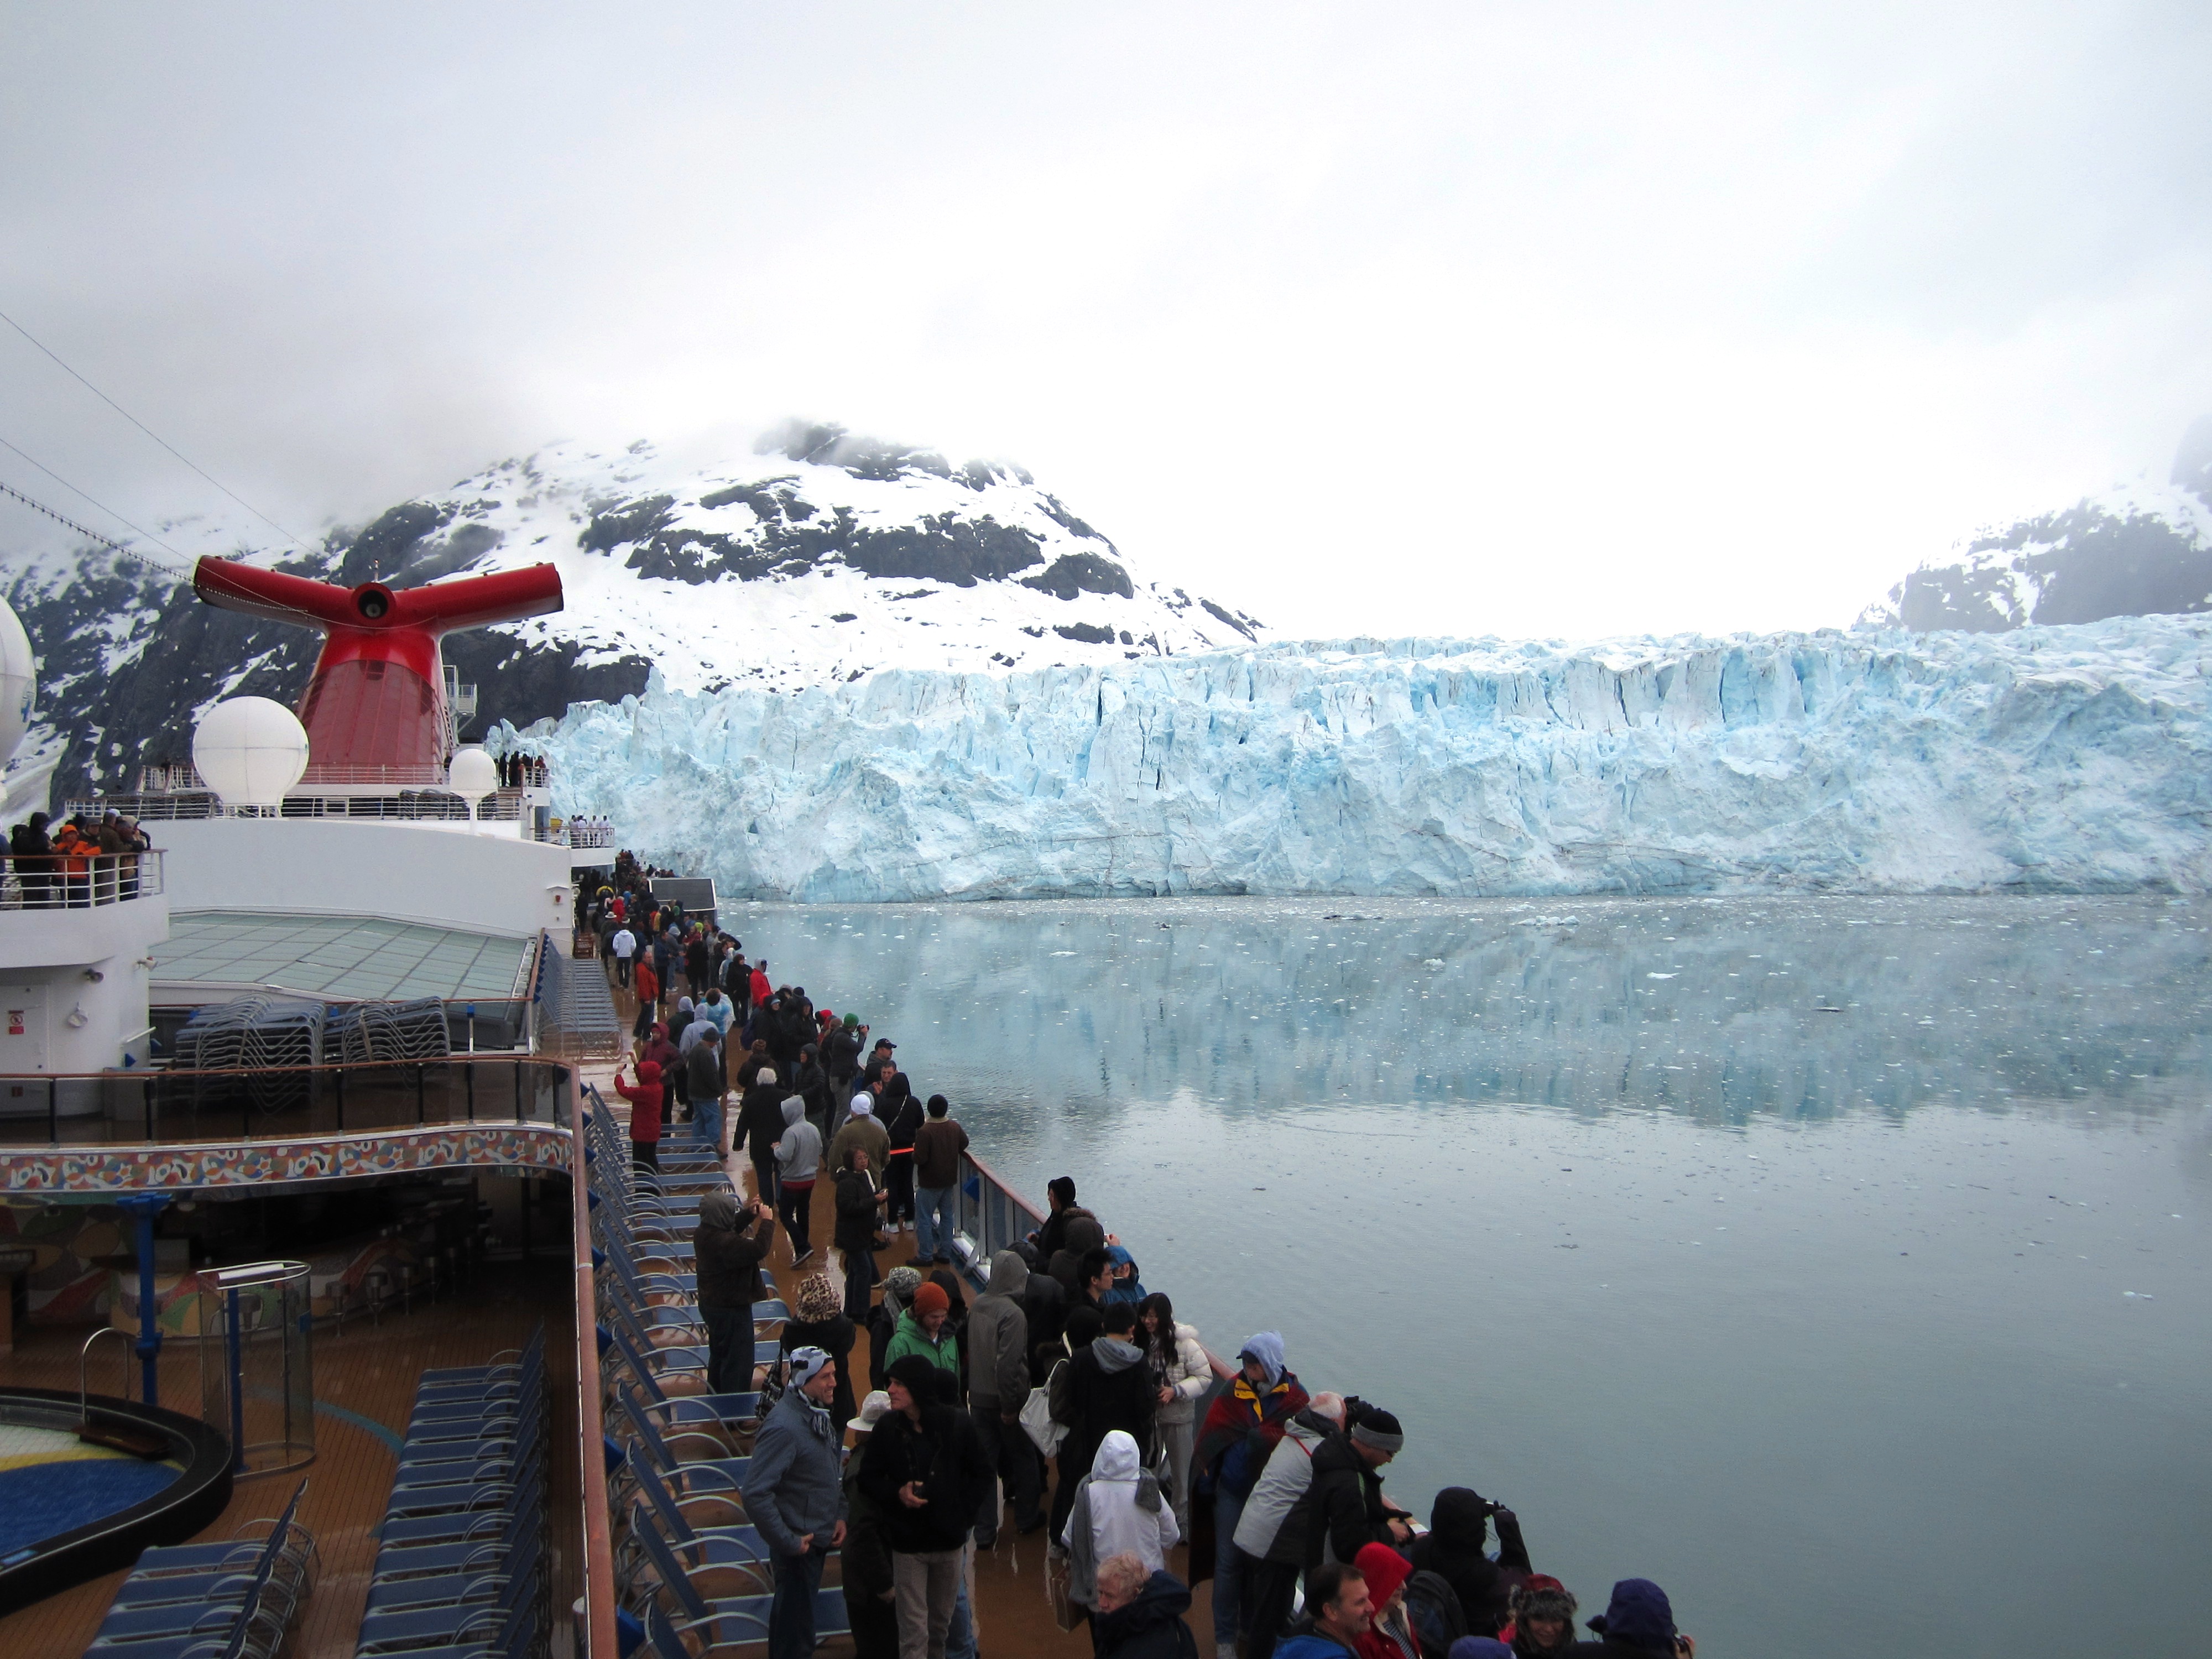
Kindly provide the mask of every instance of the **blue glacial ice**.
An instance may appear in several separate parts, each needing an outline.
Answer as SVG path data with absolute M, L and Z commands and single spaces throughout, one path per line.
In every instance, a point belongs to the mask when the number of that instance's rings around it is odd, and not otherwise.
M 738 688 L 683 695 L 654 680 L 642 696 L 573 707 L 562 720 L 494 734 L 494 748 L 522 744 L 554 760 L 557 810 L 607 815 L 624 843 L 678 868 L 714 875 L 726 896 L 835 902 L 1200 893 L 1442 895 L 1758 891 L 2206 890 L 2212 883 L 2205 665 L 2212 619 L 2165 616 L 1987 635 L 1860 631 L 1621 641 L 1591 646 L 1455 640 L 1347 641 L 1001 674 L 885 669 L 851 683 L 781 693 Z

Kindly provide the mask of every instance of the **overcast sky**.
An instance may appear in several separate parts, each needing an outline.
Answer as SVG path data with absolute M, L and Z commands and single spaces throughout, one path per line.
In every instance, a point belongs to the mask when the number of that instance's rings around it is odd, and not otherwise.
M 2182 430 L 2212 399 L 2212 5 L 1268 6 L 120 6 L 0 0 L 0 306 L 198 462 L 295 530 L 358 517 L 554 438 L 656 441 L 705 462 L 793 413 L 966 455 L 1015 458 L 1119 544 L 1138 569 L 1243 605 L 1283 633 L 1596 634 L 1843 624 L 1907 568 L 1981 526 L 2166 467 Z M 0 434 L 132 516 L 222 504 L 210 489 L 0 329 Z M 107 522 L 0 451 L 0 477 Z M 0 545 L 39 533 L 10 507 Z

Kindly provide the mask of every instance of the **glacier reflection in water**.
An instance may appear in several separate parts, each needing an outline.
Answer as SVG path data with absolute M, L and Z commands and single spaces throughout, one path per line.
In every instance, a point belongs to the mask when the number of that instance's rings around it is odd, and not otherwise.
M 2187 1583 L 2211 1540 L 2212 1452 L 2197 1384 L 2212 1359 L 2208 1243 L 2212 907 L 2177 899 L 1948 899 L 1167 902 L 734 908 L 726 918 L 774 969 L 893 1037 L 917 1089 L 951 1095 L 982 1156 L 1029 1194 L 1066 1171 L 1218 1351 L 1261 1325 L 1281 1328 L 1308 1382 L 1355 1390 L 1400 1409 L 1412 1437 L 1389 1485 L 1409 1503 L 1462 1482 L 1519 1505 L 1538 1559 L 1597 1608 L 1613 1577 L 1657 1577 L 1712 1653 L 1856 1654 L 1873 1625 L 1894 1652 L 2000 1651 L 2091 1616 L 2109 1646 L 2179 1651 Z

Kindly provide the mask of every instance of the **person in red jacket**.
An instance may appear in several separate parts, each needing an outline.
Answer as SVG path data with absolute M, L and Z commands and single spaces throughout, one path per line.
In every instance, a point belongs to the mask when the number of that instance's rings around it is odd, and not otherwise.
M 659 1017 L 658 1003 L 660 994 L 660 981 L 653 967 L 651 951 L 642 950 L 638 952 L 633 983 L 638 1006 L 638 1012 L 634 1034 L 640 1040 L 643 1039 Z
M 639 1081 L 635 1089 L 625 1083 L 619 1066 L 614 1081 L 617 1092 L 631 1104 L 629 1131 L 635 1167 L 657 1171 L 657 1148 L 663 1127 L 661 1067 L 656 1060 L 641 1060 L 638 1068 Z

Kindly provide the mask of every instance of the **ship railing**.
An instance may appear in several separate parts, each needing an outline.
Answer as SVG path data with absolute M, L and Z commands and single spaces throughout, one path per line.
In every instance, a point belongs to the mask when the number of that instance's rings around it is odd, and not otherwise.
M 332 795 L 296 791 L 287 795 L 274 816 L 293 818 L 467 822 L 471 815 L 465 798 L 440 788 L 386 795 Z M 212 792 L 171 794 L 120 795 L 69 800 L 64 804 L 64 817 L 83 812 L 94 819 L 111 810 L 137 822 L 198 821 L 234 815 Z M 484 822 L 513 822 L 523 817 L 526 807 L 520 792 L 501 790 L 478 803 L 477 818 Z
M 162 854 L 157 851 L 86 856 L 57 854 L 50 855 L 4 855 L 8 871 L 0 884 L 0 908 L 49 910 L 90 908 L 123 903 L 164 893 Z
M 973 1250 L 966 1267 L 977 1285 L 987 1280 L 992 1260 L 999 1251 L 1010 1249 L 1042 1227 L 1044 1217 L 971 1150 L 960 1154 L 958 1182 L 956 1190 L 956 1229 Z M 1208 1348 L 1207 1355 L 1218 1382 L 1234 1376 L 1237 1370 Z
M 539 1054 L 458 1054 L 423 1060 L 297 1062 L 259 1066 L 179 1068 L 142 1065 L 90 1073 L 50 1072 L 0 1074 L 0 1153 L 40 1147 L 149 1146 L 285 1140 L 389 1130 L 532 1124 L 567 1127 L 572 1066 Z

